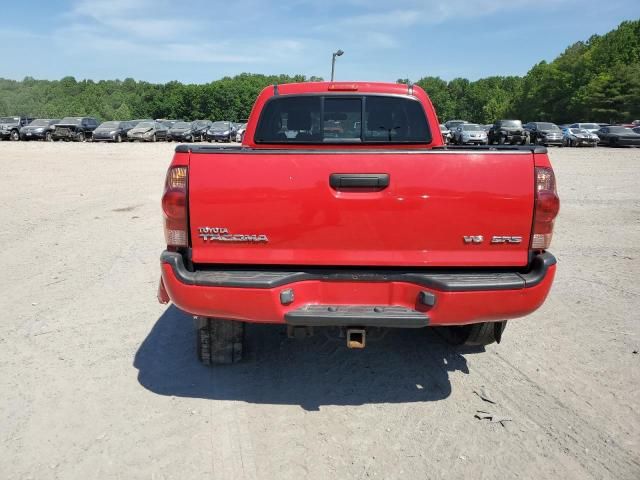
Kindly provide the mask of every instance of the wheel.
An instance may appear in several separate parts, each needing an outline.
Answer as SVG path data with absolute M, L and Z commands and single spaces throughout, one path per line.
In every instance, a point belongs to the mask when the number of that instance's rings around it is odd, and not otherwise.
M 117 134 L 115 138 L 115 142 L 117 143 L 121 143 L 122 141 L 122 136 L 119 134 Z
M 499 145 L 503 145 L 505 142 L 505 137 L 501 135 L 498 138 L 498 143 Z
M 157 140 L 157 138 L 156 134 L 153 134 L 151 141 L 154 142 L 158 141 Z
M 459 346 L 485 346 L 495 342 L 500 343 L 503 332 L 506 327 L 507 321 L 499 322 L 486 322 L 462 326 L 440 327 L 438 331 L 448 344 Z
M 20 136 L 18 131 L 16 130 L 12 130 L 10 134 L 10 140 L 12 141 L 16 141 L 20 140 Z
M 51 142 L 52 140 L 52 136 L 51 132 L 47 132 L 46 131 L 44 140 L 48 142 Z
M 528 145 L 530 142 L 530 138 L 525 136 L 521 142 L 521 145 Z
M 196 345 L 198 358 L 204 365 L 230 364 L 239 362 L 242 358 L 244 334 L 244 323 L 231 320 L 226 320 L 203 317 L 196 317 L 197 341 Z
M 77 141 L 81 142 L 85 142 L 86 140 L 85 136 L 83 132 L 79 132 L 77 136 Z

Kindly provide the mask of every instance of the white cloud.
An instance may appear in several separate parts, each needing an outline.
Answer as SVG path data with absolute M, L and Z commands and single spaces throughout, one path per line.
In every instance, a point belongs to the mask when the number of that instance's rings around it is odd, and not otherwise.
M 204 28 L 204 23 L 186 15 L 182 18 L 176 18 L 175 3 L 171 4 L 165 1 L 141 0 L 132 1 L 120 0 L 105 1 L 95 0 L 81 0 L 75 3 L 68 15 L 73 21 L 79 23 L 85 23 L 89 20 L 113 33 L 123 33 L 135 37 L 146 39 L 175 38 L 182 35 L 197 33 Z

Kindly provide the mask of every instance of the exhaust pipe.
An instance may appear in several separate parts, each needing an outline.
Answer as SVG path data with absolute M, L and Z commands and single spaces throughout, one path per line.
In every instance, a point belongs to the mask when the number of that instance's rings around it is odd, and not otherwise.
M 364 349 L 366 345 L 366 330 L 361 328 L 348 328 L 346 337 L 347 341 L 347 347 L 351 349 Z

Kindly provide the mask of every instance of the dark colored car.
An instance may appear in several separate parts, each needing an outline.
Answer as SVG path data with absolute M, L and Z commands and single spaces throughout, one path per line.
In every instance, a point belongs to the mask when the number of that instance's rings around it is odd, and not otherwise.
M 632 130 L 636 133 L 640 134 L 640 126 L 633 128 Z
M 167 141 L 192 141 L 191 122 L 177 122 L 168 130 L 167 135 Z
M 194 136 L 194 141 L 204 141 L 206 136 L 207 130 L 213 126 L 213 122 L 206 120 L 196 120 L 192 122 L 192 132 Z M 234 128 L 234 135 L 233 139 L 235 139 L 235 133 L 237 130 L 237 128 Z
M 136 124 L 132 121 L 109 121 L 101 124 L 93 131 L 93 141 L 99 141 L 120 143 L 127 139 L 127 134 Z
M 524 145 L 530 143 L 529 132 L 523 128 L 521 120 L 497 120 L 488 132 L 488 144 L 515 144 L 519 143 Z
M 174 125 L 178 123 L 183 122 L 183 120 L 175 119 L 156 119 L 155 121 L 159 122 L 166 126 L 168 128 L 166 129 L 171 129 Z M 144 120 L 147 121 L 154 121 L 152 120 Z
M 624 146 L 640 146 L 640 133 L 636 133 L 630 128 L 618 126 L 610 126 L 608 127 L 604 127 L 597 131 L 596 133 L 600 139 L 600 143 L 611 147 Z
M 29 117 L 16 116 L 12 117 L 0 117 L 0 140 L 9 140 L 16 141 L 20 140 L 20 129 L 28 124 L 34 119 Z
M 144 121 L 139 123 L 133 128 L 129 130 L 127 136 L 129 141 L 135 141 L 154 142 L 166 139 L 168 130 L 168 129 L 164 123 L 156 121 Z
M 233 122 L 227 121 L 217 121 L 212 123 L 210 127 L 206 132 L 205 136 L 207 141 L 211 142 L 212 141 L 218 142 L 221 141 L 226 142 L 230 142 L 235 140 L 236 132 L 236 128 Z
M 548 146 L 551 145 L 563 146 L 563 134 L 561 129 L 556 124 L 548 122 L 530 122 L 524 125 L 524 129 L 528 131 L 529 133 L 531 143 Z
M 184 141 L 191 142 L 204 141 L 207 129 L 212 125 L 212 122 L 205 120 L 197 120 L 192 122 L 177 122 L 168 130 L 167 141 Z
M 52 140 L 74 141 L 83 142 L 92 140 L 93 132 L 98 126 L 98 121 L 92 117 L 65 117 L 56 125 L 52 133 Z
M 37 119 L 20 129 L 20 139 L 24 141 L 31 140 L 39 140 L 52 141 L 52 133 L 56 124 L 61 121 L 58 119 Z

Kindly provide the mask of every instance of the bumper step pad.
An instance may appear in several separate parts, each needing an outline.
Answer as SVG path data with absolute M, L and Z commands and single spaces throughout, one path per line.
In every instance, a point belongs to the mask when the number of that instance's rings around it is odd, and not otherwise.
M 302 308 L 290 311 L 285 314 L 285 320 L 288 325 L 297 326 L 356 326 L 410 328 L 419 328 L 428 326 L 429 318 L 425 313 L 399 306 L 339 305 L 307 305 Z

